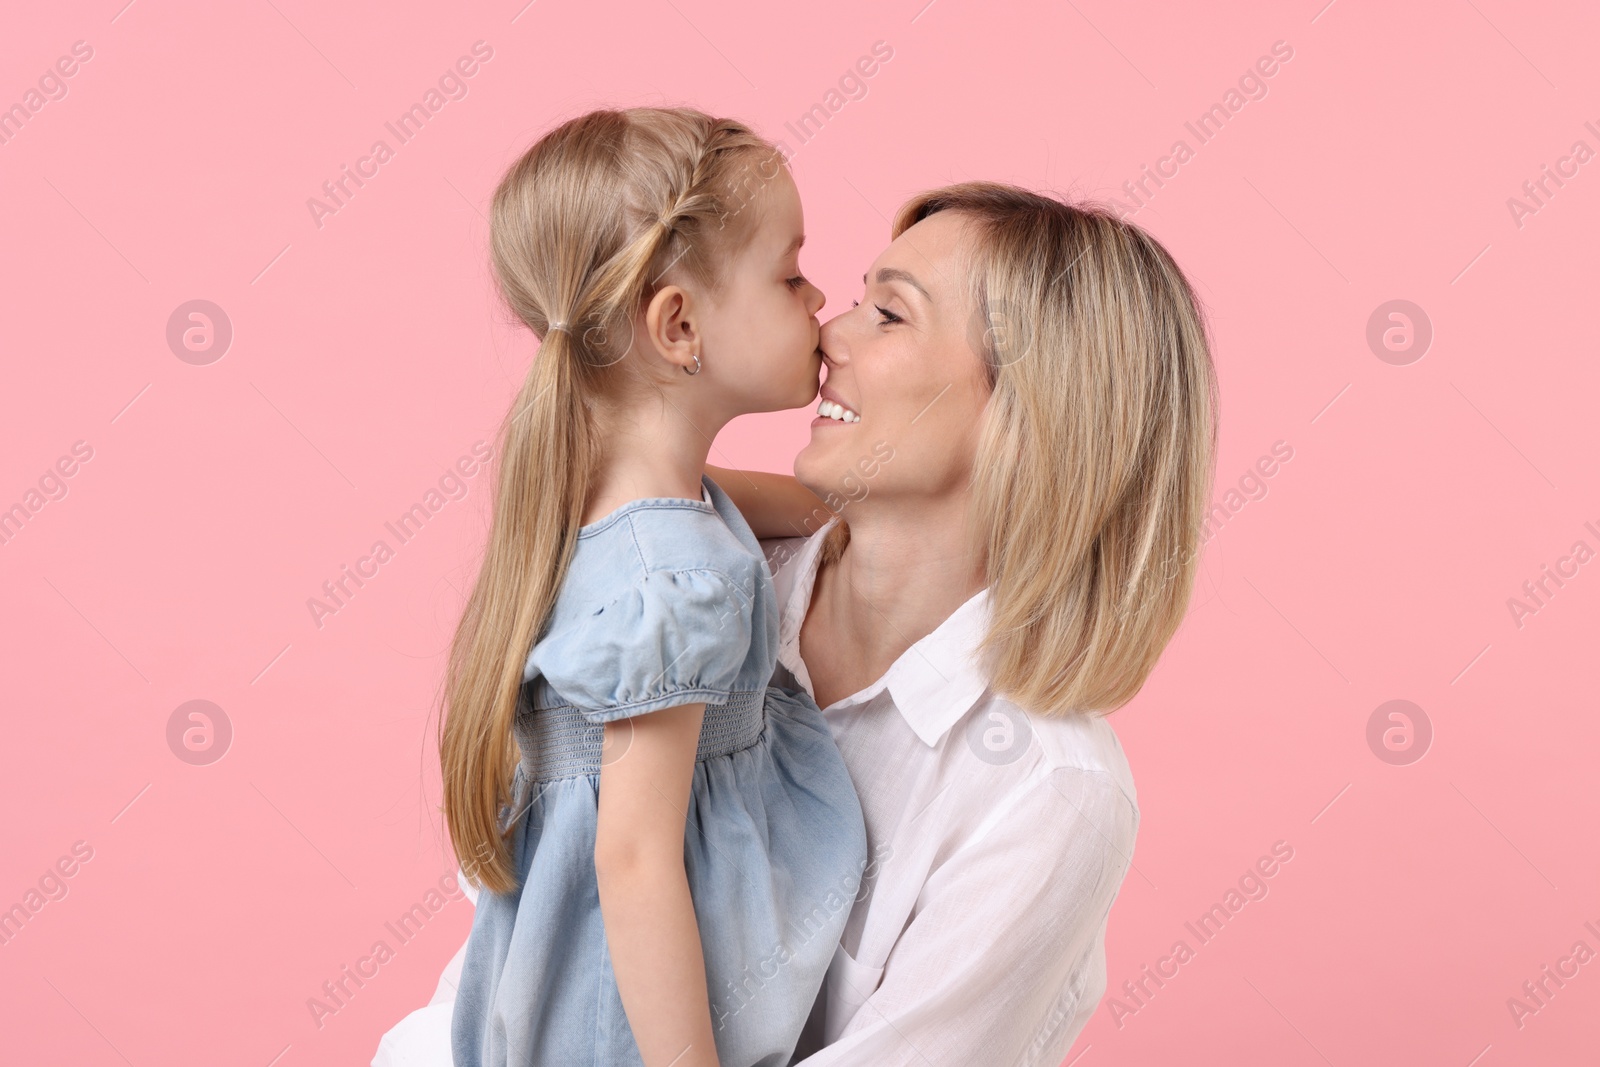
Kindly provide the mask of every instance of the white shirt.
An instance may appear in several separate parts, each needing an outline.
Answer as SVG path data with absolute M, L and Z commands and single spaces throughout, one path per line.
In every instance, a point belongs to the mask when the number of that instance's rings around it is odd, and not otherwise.
M 988 592 L 983 589 L 904 653 L 880 680 L 822 710 L 860 795 L 867 831 L 868 869 L 793 1063 L 805 1067 L 971 1067 L 1058 1067 L 1105 991 L 1104 933 L 1107 917 L 1131 860 L 1139 818 L 1131 772 L 1111 725 L 1103 717 L 1055 719 L 1030 714 L 990 691 L 973 653 L 987 622 Z M 833 522 L 808 537 L 763 541 L 781 608 L 778 681 L 812 690 L 799 652 L 799 635 L 814 589 L 821 546 Z M 371 1067 L 449 1067 L 452 1003 L 466 945 L 445 968 L 432 999 L 384 1034 Z
M 901 656 L 880 680 L 822 710 L 858 789 L 866 824 L 870 881 L 865 878 L 794 1062 L 805 1065 L 1058 1067 L 1106 989 L 1103 931 L 1131 859 L 1139 817 L 1131 771 L 1116 735 L 1104 717 L 1049 718 L 1033 715 L 991 692 L 974 654 L 989 618 L 987 589 L 976 594 Z M 799 653 L 799 634 L 813 595 L 821 546 L 834 521 L 810 536 L 764 542 L 781 607 L 779 662 L 808 693 L 812 685 Z

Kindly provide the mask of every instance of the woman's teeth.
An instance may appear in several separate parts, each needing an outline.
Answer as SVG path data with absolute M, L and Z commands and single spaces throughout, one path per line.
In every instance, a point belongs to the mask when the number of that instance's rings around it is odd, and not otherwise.
M 844 422 L 852 423 L 861 421 L 859 415 L 846 409 L 840 405 L 830 400 L 824 400 L 819 403 L 816 414 Z

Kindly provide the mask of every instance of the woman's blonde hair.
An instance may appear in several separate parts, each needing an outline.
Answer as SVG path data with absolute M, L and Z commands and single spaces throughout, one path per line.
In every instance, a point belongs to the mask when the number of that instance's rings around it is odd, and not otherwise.
M 693 280 L 714 293 L 725 280 L 717 265 L 749 240 L 759 213 L 747 201 L 784 166 L 779 151 L 742 124 L 688 108 L 591 111 L 548 132 L 509 168 L 493 195 L 490 225 L 492 262 L 501 295 L 517 318 L 541 338 L 541 346 L 500 429 L 492 526 L 482 563 L 451 645 L 439 737 L 445 816 L 456 857 L 471 882 L 504 893 L 516 886 L 509 844 L 498 826 L 520 755 L 513 731 L 526 655 L 545 627 L 571 560 L 602 443 L 597 437 L 595 404 L 646 377 L 621 367 L 633 343 L 632 324 L 664 275 Z
M 1183 619 L 1191 596 L 1214 467 L 1218 398 L 1202 304 L 1169 253 L 1150 235 L 1099 203 L 1068 203 L 1002 183 L 966 182 L 921 193 L 902 206 L 892 226 L 895 237 L 936 212 L 956 211 L 973 224 L 966 271 L 976 309 L 968 332 L 992 390 L 975 459 L 969 534 L 984 554 L 992 621 L 980 645 L 993 689 L 1024 708 L 1045 715 L 1112 712 L 1134 698 Z M 850 535 L 841 521 L 823 555 L 836 558 Z

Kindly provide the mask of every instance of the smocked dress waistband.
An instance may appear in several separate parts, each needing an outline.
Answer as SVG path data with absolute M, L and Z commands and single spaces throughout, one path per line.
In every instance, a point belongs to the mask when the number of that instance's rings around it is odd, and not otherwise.
M 519 706 L 513 730 L 523 755 L 518 776 L 536 783 L 599 773 L 603 759 L 604 725 L 587 721 L 578 707 L 568 704 L 540 706 L 525 701 Z M 697 748 L 696 762 L 739 751 L 756 743 L 766 725 L 765 690 L 733 691 L 725 703 L 706 706 Z

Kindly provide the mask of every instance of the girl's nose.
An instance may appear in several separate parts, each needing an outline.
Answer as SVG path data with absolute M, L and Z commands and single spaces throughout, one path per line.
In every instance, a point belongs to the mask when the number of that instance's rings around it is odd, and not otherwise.
M 826 304 L 826 296 L 818 287 L 812 284 L 812 301 L 811 314 L 815 317 Z

